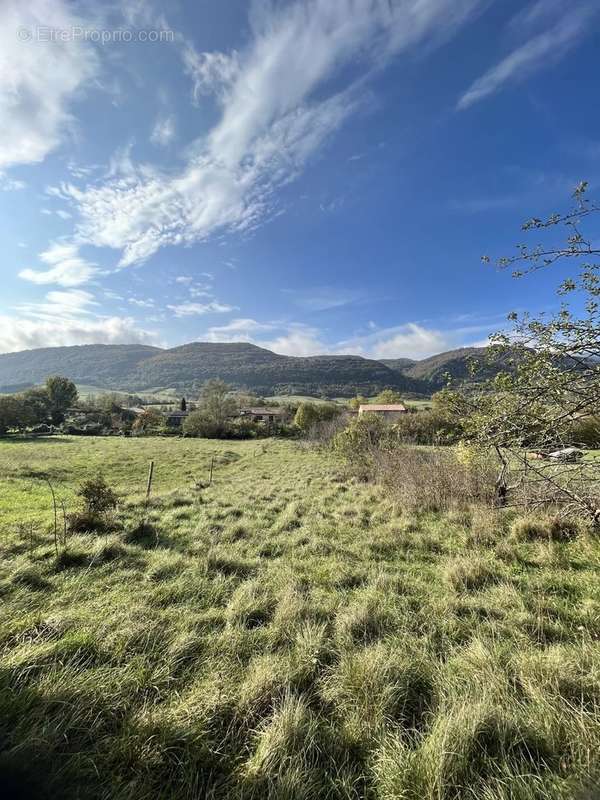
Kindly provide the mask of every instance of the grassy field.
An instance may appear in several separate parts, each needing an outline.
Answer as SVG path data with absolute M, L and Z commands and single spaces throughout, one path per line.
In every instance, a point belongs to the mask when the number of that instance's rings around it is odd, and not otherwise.
M 0 793 L 6 797 L 147 800 L 360 798 L 365 800 L 597 798 L 600 740 L 600 546 L 588 533 L 573 530 L 571 539 L 556 541 L 557 529 L 542 521 L 519 521 L 481 509 L 455 511 L 445 515 L 406 515 L 381 489 L 349 478 L 336 459 L 285 441 L 232 442 L 174 439 L 61 438 L 0 442 Z M 122 496 L 115 534 L 73 537 L 56 558 L 51 530 L 53 516 L 45 473 L 71 510 L 79 482 L 101 470 Z M 148 508 L 143 504 L 148 461 L 156 461 L 154 493 Z M 215 456 L 213 485 L 200 487 Z

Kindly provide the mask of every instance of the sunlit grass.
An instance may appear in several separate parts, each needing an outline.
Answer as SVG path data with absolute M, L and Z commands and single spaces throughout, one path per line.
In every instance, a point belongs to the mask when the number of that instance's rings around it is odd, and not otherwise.
M 408 514 L 378 488 L 350 479 L 336 459 L 281 440 L 262 443 L 167 439 L 65 439 L 0 443 L 0 782 L 27 798 L 286 798 L 444 799 L 457 798 L 574 798 L 594 795 L 600 746 L 600 546 L 584 528 L 565 536 L 552 520 L 522 521 L 481 509 L 459 509 L 444 515 Z M 107 535 L 74 535 L 56 558 L 47 473 L 60 497 L 73 509 L 78 483 L 100 471 L 122 496 L 115 530 Z M 149 460 L 156 462 L 152 501 L 144 503 Z M 213 484 L 205 487 L 211 458 L 215 457 Z

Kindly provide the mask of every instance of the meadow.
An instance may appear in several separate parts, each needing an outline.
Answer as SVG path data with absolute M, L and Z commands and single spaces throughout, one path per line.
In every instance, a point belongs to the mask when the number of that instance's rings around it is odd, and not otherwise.
M 353 478 L 336 456 L 288 441 L 230 442 L 167 438 L 59 438 L 0 441 L 0 784 L 6 797 L 109 800 L 249 799 L 476 800 L 599 797 L 600 707 L 600 544 L 583 527 L 478 507 L 458 508 L 444 514 L 407 513 L 385 489 Z M 113 533 L 70 536 L 56 555 L 53 534 L 53 510 L 46 475 L 68 510 L 76 508 L 78 484 L 100 472 L 121 497 Z M 156 461 L 152 497 L 145 502 L 146 477 L 150 460 Z

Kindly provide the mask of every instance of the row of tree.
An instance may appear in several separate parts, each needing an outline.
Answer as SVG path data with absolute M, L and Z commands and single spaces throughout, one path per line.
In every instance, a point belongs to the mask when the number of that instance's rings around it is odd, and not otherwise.
M 77 389 L 74 383 L 68 379 L 60 376 L 50 376 L 43 387 L 30 389 L 20 394 L 0 397 L 0 434 L 4 434 L 10 430 L 17 430 L 22 431 L 40 425 L 59 425 L 64 422 L 66 413 L 71 406 L 77 401 L 78 395 Z

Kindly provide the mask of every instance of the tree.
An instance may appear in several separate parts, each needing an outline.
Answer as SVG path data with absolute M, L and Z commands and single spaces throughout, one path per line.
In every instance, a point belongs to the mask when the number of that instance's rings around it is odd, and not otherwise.
M 186 436 L 191 436 L 207 438 L 217 438 L 223 431 L 223 426 L 218 425 L 212 417 L 202 410 L 198 410 L 189 414 L 183 422 L 183 431 Z
M 358 395 L 349 401 L 349 405 L 352 410 L 358 410 L 361 405 L 367 404 L 368 400 L 363 395 Z
M 226 422 L 230 417 L 234 416 L 237 410 L 237 404 L 235 399 L 231 394 L 231 387 L 226 383 L 219 379 L 211 379 L 205 383 L 202 389 L 199 406 L 199 410 L 209 419 L 219 427 L 224 427 Z
M 600 408 L 600 315 L 598 305 L 600 293 L 600 250 L 591 242 L 598 241 L 597 235 L 585 238 L 580 229 L 583 222 L 600 211 L 600 206 L 586 200 L 587 184 L 581 183 L 574 193 L 575 207 L 563 214 L 553 214 L 544 221 L 534 217 L 523 225 L 523 231 L 545 233 L 566 227 L 567 237 L 565 245 L 518 245 L 518 255 L 498 260 L 500 268 L 513 267 L 513 276 L 518 278 L 555 265 L 574 264 L 576 273 L 564 278 L 557 291 L 561 297 L 571 296 L 584 311 L 575 313 L 564 300 L 559 312 L 553 316 L 512 313 L 509 318 L 513 326 L 511 331 L 498 333 L 493 338 L 491 357 L 503 357 L 513 368 L 499 374 L 478 391 L 453 393 L 448 398 L 457 413 L 464 417 L 465 437 L 473 443 L 492 449 L 501 463 L 497 486 L 498 502 L 509 502 L 512 498 L 535 505 L 556 504 L 584 514 L 600 525 L 600 510 L 596 495 L 600 469 L 589 462 L 561 464 L 539 456 L 571 444 L 574 423 L 582 417 L 596 414 Z
M 156 409 L 148 408 L 138 415 L 132 427 L 135 432 L 146 433 L 160 429 L 163 426 L 164 422 L 163 416 Z
M 26 428 L 45 423 L 51 418 L 50 399 L 46 388 L 35 388 L 27 391 L 21 395 L 16 396 L 20 405 L 18 425 L 19 429 L 23 430 Z
M 13 395 L 0 397 L 0 435 L 4 435 L 11 429 L 20 427 L 19 420 L 20 405 L 18 397 Z
M 317 406 L 313 403 L 302 403 L 298 408 L 294 420 L 295 425 L 304 433 L 307 433 L 320 419 Z
M 184 397 L 181 398 L 180 406 L 180 410 L 184 413 L 187 409 L 187 405 L 186 398 Z
M 75 384 L 70 380 L 64 377 L 58 376 L 52 376 L 47 379 L 45 387 L 49 402 L 49 411 L 52 424 L 60 424 L 64 421 L 66 412 L 78 400 L 78 392 Z
M 380 392 L 378 396 L 376 397 L 375 402 L 379 404 L 398 404 L 402 402 L 402 396 L 398 392 L 388 388 Z

